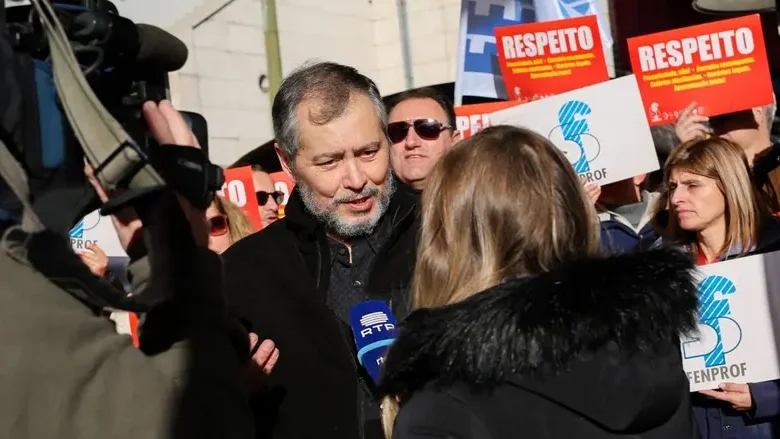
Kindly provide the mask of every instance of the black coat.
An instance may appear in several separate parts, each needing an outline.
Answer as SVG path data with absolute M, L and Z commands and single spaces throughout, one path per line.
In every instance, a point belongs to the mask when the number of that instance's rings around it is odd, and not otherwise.
M 249 325 L 261 338 L 273 340 L 280 351 L 280 359 L 271 376 L 266 391 L 254 404 L 259 438 L 290 439 L 318 438 L 355 439 L 366 437 L 365 431 L 380 433 L 379 423 L 364 425 L 358 406 L 359 377 L 371 381 L 357 364 L 352 336 L 326 304 L 330 273 L 329 247 L 324 228 L 304 209 L 299 193 L 295 189 L 286 208 L 286 217 L 263 230 L 236 243 L 224 254 L 227 302 L 230 310 Z M 416 254 L 417 216 L 417 198 L 403 192 L 395 192 L 384 220 L 391 220 L 392 235 L 381 248 L 374 261 L 367 286 L 370 298 L 390 301 L 394 313 L 400 320 L 407 310 L 409 284 Z
M 652 251 L 581 261 L 540 276 L 512 280 L 456 304 L 437 309 L 416 311 L 401 326 L 401 332 L 387 355 L 381 392 L 401 396 L 401 409 L 395 425 L 394 439 L 620 438 L 662 439 L 691 438 L 696 434 L 690 403 L 689 386 L 682 364 L 678 337 L 695 329 L 697 300 L 690 257 L 673 250 Z

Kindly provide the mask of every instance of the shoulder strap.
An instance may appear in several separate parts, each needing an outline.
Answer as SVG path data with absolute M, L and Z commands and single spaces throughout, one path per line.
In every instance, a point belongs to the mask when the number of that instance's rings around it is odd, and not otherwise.
M 67 118 L 88 160 L 95 168 L 95 175 L 108 191 L 113 191 L 119 183 L 129 182 L 129 187 L 135 189 L 164 186 L 164 180 L 148 163 L 146 156 L 113 116 L 106 110 L 89 85 L 77 61 L 64 31 L 50 3 L 45 0 L 31 0 L 46 34 L 49 45 L 55 83 L 58 95 Z
M 0 138 L 0 174 L 23 205 L 23 211 L 21 227 L 25 232 L 32 233 L 36 233 L 44 230 L 43 224 L 33 210 L 29 200 L 29 187 L 27 177 L 25 171 L 2 140 Z
M 143 190 L 165 186 L 164 180 L 148 163 L 148 158 L 112 115 L 107 111 L 90 87 L 74 55 L 68 39 L 51 5 L 45 0 L 31 0 L 32 5 L 40 20 L 48 40 L 55 84 L 62 108 L 89 162 L 95 169 L 95 177 L 110 191 L 114 191 L 121 183 L 130 188 Z M 6 181 L 25 207 L 21 227 L 29 233 L 43 230 L 43 224 L 31 208 L 29 197 L 29 187 L 25 172 L 5 144 L 0 141 L 0 176 Z

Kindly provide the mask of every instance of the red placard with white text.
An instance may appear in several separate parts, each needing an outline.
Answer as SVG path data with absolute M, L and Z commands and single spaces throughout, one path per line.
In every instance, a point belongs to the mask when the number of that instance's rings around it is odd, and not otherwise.
M 609 80 L 609 74 L 601 40 L 597 17 L 593 15 L 559 20 L 521 24 L 494 28 L 499 62 L 509 99 L 528 98 L 541 98 L 570 91 Z
M 627 39 L 632 67 L 637 80 L 650 126 L 675 122 L 681 111 L 694 101 L 699 105 L 698 111 L 703 115 L 712 116 L 772 104 L 772 85 L 759 14 L 751 15 Z
M 470 137 L 485 128 L 491 126 L 490 117 L 491 113 L 518 105 L 522 104 L 522 101 L 502 101 L 496 102 L 466 105 L 455 107 L 456 121 L 456 129 L 460 132 L 463 139 Z
M 216 193 L 221 196 L 229 200 L 244 211 L 256 229 L 259 230 L 263 227 L 253 183 L 251 167 L 246 165 L 246 167 L 232 168 L 224 170 L 225 182 L 221 190 Z
M 273 181 L 274 181 L 275 189 L 280 191 L 284 193 L 284 198 L 283 203 L 279 207 L 279 215 L 278 215 L 281 220 L 285 215 L 285 208 L 291 194 L 295 185 L 294 181 L 284 172 L 280 170 L 280 172 L 271 173 L 270 175 Z

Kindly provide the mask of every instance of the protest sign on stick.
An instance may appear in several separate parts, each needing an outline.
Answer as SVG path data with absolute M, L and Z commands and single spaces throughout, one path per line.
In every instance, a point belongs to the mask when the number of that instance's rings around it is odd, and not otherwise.
M 592 15 L 575 18 L 495 28 L 498 56 L 509 100 L 525 97 L 533 97 L 540 98 L 569 91 L 608 80 L 609 74 L 600 37 L 597 17 Z
M 681 111 L 694 101 L 699 104 L 699 112 L 707 116 L 719 115 L 773 103 L 773 92 L 760 18 L 756 14 L 627 39 L 632 67 L 638 81 L 647 118 L 651 126 L 675 122 Z

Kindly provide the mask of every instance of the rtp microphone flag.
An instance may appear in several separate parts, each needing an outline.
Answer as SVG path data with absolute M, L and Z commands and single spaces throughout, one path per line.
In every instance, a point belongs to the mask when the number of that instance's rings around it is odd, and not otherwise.
M 356 342 L 358 360 L 360 364 L 364 366 L 374 382 L 378 382 L 380 375 L 385 353 L 394 339 L 396 332 L 396 320 L 388 306 L 384 301 L 374 300 L 361 303 L 352 307 L 350 311 L 350 325 Z
M 606 23 L 599 13 L 594 0 L 462 0 L 458 60 L 455 87 L 455 104 L 460 105 L 463 96 L 507 99 L 506 92 L 496 52 L 497 48 L 493 28 L 533 22 L 556 20 L 594 14 L 598 16 L 603 46 L 607 51 L 612 45 L 612 39 Z

